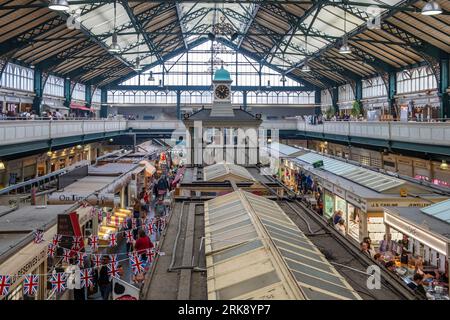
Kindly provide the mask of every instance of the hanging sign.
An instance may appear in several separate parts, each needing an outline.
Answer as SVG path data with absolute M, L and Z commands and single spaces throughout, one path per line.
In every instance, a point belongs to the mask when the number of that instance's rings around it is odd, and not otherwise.
M 71 204 L 79 201 L 84 200 L 90 204 L 96 206 L 105 206 L 112 207 L 114 204 L 114 194 L 110 193 L 92 194 L 86 198 L 87 194 L 79 194 L 59 192 L 56 192 L 49 195 L 48 200 L 48 204 Z
M 139 294 L 140 290 L 134 286 L 122 280 L 115 277 L 114 276 L 112 285 L 113 287 L 113 300 L 139 300 Z

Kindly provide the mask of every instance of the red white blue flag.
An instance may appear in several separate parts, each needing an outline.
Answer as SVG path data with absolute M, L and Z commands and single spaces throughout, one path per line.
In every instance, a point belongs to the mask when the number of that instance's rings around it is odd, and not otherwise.
M 8 294 L 11 284 L 11 277 L 8 275 L 0 275 L 0 295 L 5 296 Z
M 82 238 L 81 236 L 73 236 L 72 246 L 72 250 L 75 250 L 76 251 L 80 249 L 81 248 Z
M 98 236 L 94 235 L 91 235 L 89 239 L 90 241 L 90 246 L 92 251 L 96 251 L 98 247 Z
M 102 264 L 102 255 L 100 254 L 94 254 L 96 255 L 92 255 L 93 259 L 93 260 L 95 267 L 100 267 Z
M 127 243 L 132 243 L 134 239 L 133 236 L 132 232 L 131 230 L 127 230 L 126 232 L 125 230 L 126 239 Z
M 63 292 L 66 288 L 66 275 L 63 273 L 55 273 L 57 274 L 53 274 L 52 277 L 50 281 L 52 285 L 52 291 L 55 292 L 59 292 L 57 293 Z
M 63 252 L 63 261 L 67 263 L 69 263 L 69 260 L 71 256 L 71 250 L 65 249 L 64 247 Z
M 34 240 L 34 244 L 35 243 L 37 244 L 42 242 L 44 241 L 43 236 L 44 238 L 44 232 L 41 230 L 37 230 L 34 235 L 35 236 Z
M 35 295 L 38 289 L 39 281 L 39 277 L 40 276 L 31 274 L 32 275 L 26 275 L 24 279 L 23 286 L 23 291 L 24 295 L 31 295 L 31 296 Z
M 80 270 L 80 285 L 82 288 L 85 287 L 93 286 L 93 280 L 94 278 L 92 274 L 92 269 L 89 268 L 87 269 Z
M 136 254 L 131 257 L 130 256 L 130 261 L 133 273 L 135 274 L 142 273 L 144 270 L 144 263 L 140 256 Z
M 77 253 L 78 266 L 81 268 L 83 268 L 84 264 L 84 259 L 86 255 L 85 253 L 80 251 L 80 252 Z
M 120 278 L 118 266 L 118 263 L 111 263 L 107 265 L 108 273 L 108 275 L 110 279 L 114 277 L 119 278 Z
M 54 257 L 55 255 L 56 249 L 56 245 L 55 245 L 52 243 L 51 242 L 48 246 L 47 252 L 47 256 L 50 257 Z
M 56 246 L 58 245 L 62 237 L 62 235 L 56 234 L 55 234 L 52 239 L 52 244 Z
M 110 233 L 109 244 L 112 248 L 113 247 L 117 245 L 117 235 L 116 233 L 112 233 L 111 235 Z

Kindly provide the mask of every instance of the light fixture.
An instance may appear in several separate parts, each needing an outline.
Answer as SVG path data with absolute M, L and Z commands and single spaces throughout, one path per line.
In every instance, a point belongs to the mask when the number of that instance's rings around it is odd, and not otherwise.
M 142 68 L 140 64 L 140 57 L 137 57 L 136 59 L 136 63 L 134 67 L 133 68 L 136 72 L 137 70 L 137 72 L 142 70 Z
M 270 80 L 268 80 L 267 83 L 267 88 L 271 88 Z
M 344 39 L 343 44 L 340 48 L 339 51 L 339 53 L 344 54 L 350 54 L 352 52 L 349 46 L 348 47 L 347 39 Z
M 232 34 L 231 39 L 232 42 L 236 40 L 239 36 L 239 34 L 240 33 L 236 32 Z
M 80 144 L 75 147 L 78 149 L 82 149 L 82 146 Z
M 303 72 L 309 72 L 311 71 L 310 67 L 307 63 L 307 61 L 303 66 L 301 70 Z
M 52 152 L 50 149 L 47 153 L 47 156 L 51 157 L 52 156 Z
M 115 32 L 116 28 L 116 1 L 114 1 L 114 31 L 112 35 L 112 42 L 108 50 L 111 52 L 115 53 L 120 51 L 121 49 L 118 43 L 117 38 L 117 33 Z
M 344 5 L 344 32 L 343 41 L 342 45 L 339 50 L 339 53 L 344 54 L 350 54 L 351 52 L 351 50 L 349 46 L 348 45 L 347 33 L 346 26 L 346 9 Z
M 3 161 L 0 160 L 0 170 L 5 170 L 5 163 L 4 165 Z
M 148 79 L 149 82 L 150 80 L 150 82 L 155 80 L 153 76 L 153 72 L 151 71 L 150 71 Z
M 443 170 L 447 170 L 448 168 L 448 163 L 447 165 L 446 160 L 442 160 L 442 162 L 440 166 L 440 169 Z
M 283 73 L 281 78 L 280 81 L 280 82 L 285 83 L 287 80 L 284 73 Z
M 268 143 L 271 143 L 272 141 L 271 137 L 270 139 L 269 137 L 267 140 Z
M 211 32 L 209 32 L 208 35 L 209 40 L 214 41 L 216 37 L 215 34 L 214 34 Z
M 114 141 L 111 137 L 109 140 L 109 142 L 113 142 Z
M 159 87 L 162 88 L 163 88 L 163 84 L 161 78 L 159 81 Z
M 48 8 L 55 11 L 65 11 L 69 10 L 69 5 L 67 0 L 52 0 L 49 5 Z
M 442 10 L 440 6 L 436 1 L 432 0 L 424 5 L 421 12 L 422 15 L 428 15 L 428 16 L 440 14 L 442 13 Z

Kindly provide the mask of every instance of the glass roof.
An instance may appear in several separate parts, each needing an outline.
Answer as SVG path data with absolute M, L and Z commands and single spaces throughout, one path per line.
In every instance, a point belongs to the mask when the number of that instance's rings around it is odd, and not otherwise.
M 208 277 L 208 294 L 210 299 L 333 299 L 362 299 L 344 279 L 274 201 L 243 191 L 237 191 L 208 201 L 205 206 L 205 237 Z M 290 272 L 293 277 L 287 277 L 285 272 Z
M 368 6 L 349 6 L 344 10 L 341 1 L 336 1 L 336 4 L 327 4 L 310 11 L 307 17 L 300 16 L 307 6 L 303 4 L 295 7 L 301 12 L 296 15 L 290 11 L 289 5 L 283 4 L 277 5 L 291 17 L 303 21 L 297 26 L 293 26 L 292 22 L 283 21 L 275 15 L 269 25 L 281 27 L 277 30 L 270 29 L 279 34 L 284 34 L 281 42 L 271 43 L 270 35 L 264 34 L 264 29 L 254 29 L 261 34 L 251 36 L 260 42 L 273 45 L 270 56 L 266 56 L 267 60 L 281 68 L 286 70 L 327 45 L 335 41 L 337 37 L 342 37 L 347 32 L 351 32 L 365 23 L 368 10 Z M 222 29 L 232 30 L 226 34 L 228 38 L 234 31 L 240 34 L 235 43 L 239 44 L 249 38 L 246 35 L 253 25 L 267 25 L 266 15 L 260 14 L 263 18 L 258 15 L 260 9 L 264 4 L 249 3 L 241 2 L 237 3 L 209 2 L 185 2 L 181 1 L 175 4 L 173 15 L 178 21 L 183 34 L 184 41 L 189 44 L 201 37 L 205 38 L 207 33 L 214 31 L 214 25 L 220 25 Z M 70 12 L 78 11 L 82 13 L 80 20 L 82 25 L 107 46 L 111 45 L 112 39 L 111 34 L 114 29 L 114 3 L 94 3 L 86 5 L 70 4 Z M 116 30 L 119 31 L 118 42 L 122 50 L 119 54 L 126 60 L 133 63 L 141 50 L 145 52 L 141 65 L 149 64 L 158 60 L 144 41 L 142 34 L 139 41 L 133 24 L 121 2 L 117 2 L 117 9 Z M 374 4 L 396 5 L 402 2 L 401 0 L 361 0 L 360 3 Z M 165 28 L 164 24 L 157 23 L 152 31 L 159 31 Z M 144 10 L 136 9 L 139 13 L 155 6 L 165 4 L 147 4 Z M 305 38 L 306 30 L 309 30 L 308 37 L 308 46 L 306 51 Z M 280 25 L 290 25 L 289 30 L 285 33 L 281 31 L 285 29 Z M 377 9 L 380 14 L 388 9 Z M 171 28 L 167 31 L 170 38 Z M 344 11 L 346 24 L 344 29 Z M 135 12 L 135 7 L 130 10 Z M 155 36 L 150 32 L 150 36 Z
M 230 163 L 218 163 L 213 165 L 207 166 L 203 169 L 204 181 L 221 181 L 228 180 L 233 177 L 241 181 L 253 181 L 255 180 L 251 174 L 250 174 L 246 168 Z
M 424 213 L 432 216 L 440 220 L 450 223 L 450 200 L 445 201 L 441 202 L 434 204 L 420 210 Z
M 381 193 L 382 192 L 403 185 L 405 182 L 399 179 L 382 174 L 341 161 L 329 158 L 313 152 L 297 157 L 300 160 L 310 164 L 322 160 L 324 164 L 323 169 L 327 171 L 347 179 L 368 188 Z

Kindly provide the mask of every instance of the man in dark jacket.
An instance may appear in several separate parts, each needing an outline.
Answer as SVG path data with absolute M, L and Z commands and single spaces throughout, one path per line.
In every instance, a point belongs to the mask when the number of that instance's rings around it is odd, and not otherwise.
M 112 291 L 112 283 L 109 277 L 107 265 L 110 261 L 109 256 L 106 255 L 102 257 L 102 266 L 99 273 L 98 278 L 98 282 L 97 280 L 100 289 L 101 295 L 103 300 L 109 300 L 109 297 Z

